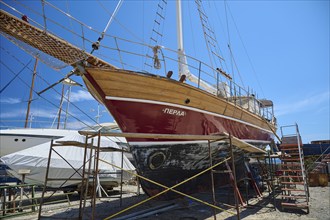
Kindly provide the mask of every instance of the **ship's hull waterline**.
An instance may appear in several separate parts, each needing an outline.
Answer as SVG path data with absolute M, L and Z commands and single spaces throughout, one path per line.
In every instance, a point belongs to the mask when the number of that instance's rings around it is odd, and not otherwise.
M 270 143 L 273 137 L 272 131 L 265 120 L 227 101 L 223 98 L 215 96 L 186 84 L 174 80 L 151 75 L 125 71 L 105 69 L 88 69 L 84 76 L 87 85 L 94 96 L 105 104 L 117 122 L 122 131 L 126 133 L 139 133 L 188 135 L 209 135 L 223 133 L 228 133 L 237 138 L 262 146 Z M 168 187 L 173 186 L 210 167 L 209 148 L 207 141 L 155 139 L 147 138 L 126 138 L 132 147 L 132 151 L 136 164 L 138 173 L 144 177 Z M 182 193 L 193 193 L 210 188 L 210 173 L 206 172 L 202 175 L 187 182 L 177 188 Z M 213 164 L 218 163 L 228 157 L 229 147 L 228 139 L 216 143 L 211 146 Z M 151 196 L 161 192 L 164 188 L 145 180 L 141 180 L 142 187 L 147 194 Z M 216 185 L 228 184 L 229 176 L 225 175 L 216 175 L 215 180 Z M 241 152 L 236 154 L 238 175 L 242 175 L 243 163 L 237 161 L 243 158 Z M 168 192 L 158 198 L 169 199 L 179 196 L 179 194 Z M 224 163 L 217 169 L 225 169 Z

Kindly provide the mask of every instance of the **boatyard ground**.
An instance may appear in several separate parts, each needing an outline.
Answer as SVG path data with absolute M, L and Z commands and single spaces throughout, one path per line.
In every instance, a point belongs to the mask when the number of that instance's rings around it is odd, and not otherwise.
M 129 185 L 124 185 L 123 190 L 122 206 L 120 206 L 120 202 L 118 198 L 104 198 L 98 199 L 95 210 L 95 219 L 103 219 L 111 216 L 123 210 L 127 211 L 113 217 L 118 219 L 164 219 L 179 220 L 214 219 L 214 212 L 213 208 L 189 198 L 181 198 L 170 201 L 165 201 L 151 200 L 129 210 L 127 208 L 140 202 L 148 198 L 142 191 L 140 195 L 136 194 L 137 190 L 137 186 Z M 308 215 L 306 210 L 294 210 L 282 211 L 280 205 L 280 193 L 275 193 L 275 198 L 269 195 L 266 189 L 262 200 L 252 195 L 253 190 L 250 188 L 250 198 L 246 207 L 240 210 L 240 215 L 241 219 L 279 219 L 283 220 L 288 219 L 300 219 L 304 220 L 311 219 L 330 220 L 330 184 L 326 187 L 310 187 L 310 211 Z M 74 193 L 71 197 L 70 202 L 66 201 L 55 205 L 45 205 L 42 210 L 42 219 L 73 219 L 77 217 L 79 212 L 79 195 Z M 216 200 L 222 203 L 234 204 L 234 199 L 232 190 L 229 186 L 228 188 L 221 188 L 216 190 Z M 219 206 L 227 210 L 225 211 L 217 211 L 216 215 L 217 219 L 237 219 L 235 208 L 230 208 L 220 204 Z M 194 194 L 193 196 L 209 203 L 213 203 L 212 195 L 210 192 Z M 14 220 L 38 219 L 38 212 L 31 214 L 27 214 L 9 218 Z M 92 210 L 89 201 L 87 201 L 83 219 L 91 219 Z M 246 198 L 246 192 L 242 191 L 242 195 Z M 58 193 L 57 197 L 60 197 L 67 198 Z M 112 196 L 118 196 L 115 190 Z M 235 214 L 227 213 L 230 212 Z

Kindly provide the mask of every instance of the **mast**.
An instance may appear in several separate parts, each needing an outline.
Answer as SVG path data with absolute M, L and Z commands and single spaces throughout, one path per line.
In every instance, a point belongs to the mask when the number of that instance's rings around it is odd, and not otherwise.
M 177 31 L 178 51 L 178 60 L 179 72 L 180 82 L 182 76 L 184 80 L 185 78 L 194 83 L 197 84 L 209 92 L 213 94 L 217 94 L 217 89 L 210 85 L 208 83 L 197 77 L 189 71 L 186 57 L 183 46 L 183 38 L 182 23 L 182 19 L 181 0 L 176 0 L 176 4 L 177 22 Z
M 177 0 L 176 3 L 176 9 L 177 17 L 176 15 L 177 27 L 177 34 L 178 52 L 178 60 L 179 72 L 179 76 L 186 75 L 189 71 L 186 64 L 187 63 L 183 47 L 183 41 L 182 22 L 182 15 L 181 4 L 181 0 Z
M 58 112 L 58 116 L 57 129 L 59 129 L 60 125 L 60 121 L 62 109 L 63 102 L 64 92 L 64 88 L 65 86 L 63 82 L 62 87 L 61 97 L 60 104 Z
M 28 103 L 26 115 L 25 124 L 25 126 L 23 127 L 27 128 L 29 115 L 30 113 L 30 106 L 32 101 L 33 95 L 33 91 L 35 78 L 37 73 L 36 70 L 36 69 L 38 62 L 38 58 L 36 58 L 36 59 L 33 72 L 32 80 L 30 89 L 30 93 Z M 31 119 L 32 121 L 32 116 Z
M 67 78 L 62 82 L 64 86 L 65 85 L 68 85 L 67 98 L 66 97 L 67 104 L 65 113 L 64 126 L 63 128 L 66 129 L 67 122 L 68 116 L 69 107 L 70 101 L 71 90 L 72 86 L 78 86 L 82 87 L 82 85 L 69 78 Z M 63 93 L 62 96 L 63 98 Z
M 65 130 L 66 128 L 68 116 L 68 113 L 70 100 L 71 88 L 73 86 L 69 85 L 67 99 L 67 104 L 65 113 L 64 128 Z

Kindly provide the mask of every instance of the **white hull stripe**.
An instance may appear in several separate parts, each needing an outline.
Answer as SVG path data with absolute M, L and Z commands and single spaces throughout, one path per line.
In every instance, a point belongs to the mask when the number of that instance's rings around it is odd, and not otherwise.
M 265 129 L 247 122 L 237 119 L 219 114 L 214 113 L 203 110 L 198 109 L 196 108 L 185 106 L 180 105 L 171 103 L 163 102 L 148 100 L 141 99 L 127 98 L 117 97 L 109 96 L 104 97 L 108 100 L 126 101 L 131 102 L 136 102 L 152 104 L 160 105 L 164 105 L 171 106 L 175 107 L 189 110 L 206 114 L 212 115 L 214 116 L 223 118 L 241 123 L 264 131 L 268 133 L 273 133 L 270 131 Z
M 129 142 L 130 145 L 146 146 L 159 145 L 174 145 L 191 144 L 208 144 L 208 141 L 179 141 L 181 142 L 175 141 L 158 141 L 160 142 L 154 141 L 150 142 L 150 141 L 148 142 Z M 266 141 L 252 140 L 243 140 L 248 143 L 258 144 L 267 145 L 265 144 L 270 144 L 270 141 Z M 217 141 L 220 143 L 226 141 Z

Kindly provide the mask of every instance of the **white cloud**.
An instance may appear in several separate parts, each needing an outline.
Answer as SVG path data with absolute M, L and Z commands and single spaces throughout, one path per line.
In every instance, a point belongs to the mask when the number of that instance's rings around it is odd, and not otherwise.
M 329 106 L 330 97 L 328 96 L 330 95 L 329 91 L 327 91 L 320 94 L 315 95 L 307 97 L 303 97 L 305 98 L 301 100 L 298 100 L 295 102 L 279 105 L 275 106 L 275 111 L 277 116 L 292 114 L 294 113 L 303 111 L 307 109 L 315 109 L 324 108 L 324 102 L 327 102 L 327 106 Z
M 0 99 L 0 103 L 11 104 L 15 104 L 20 103 L 22 102 L 20 98 L 11 98 L 7 97 L 9 98 L 2 98 Z
M 48 118 L 55 118 L 57 114 L 57 112 L 55 111 L 51 111 L 47 109 L 31 109 L 30 113 L 35 117 Z
M 83 90 L 80 90 L 76 92 L 71 92 L 70 97 L 70 102 L 75 102 L 86 101 L 95 100 L 92 95 L 88 92 Z
M 75 129 L 73 130 L 81 129 L 85 127 L 87 127 L 88 124 L 91 124 L 86 121 L 76 121 L 74 122 L 69 122 L 66 124 L 66 128 L 69 129 Z
M 31 108 L 30 113 L 33 117 L 46 118 L 53 118 L 57 115 L 56 111 L 51 111 L 48 109 L 37 109 Z M 25 117 L 26 115 L 26 109 L 15 109 L 17 110 L 12 110 L 5 112 L 1 111 L 0 114 L 0 118 L 18 118 Z
M 4 119 L 11 118 L 19 118 L 23 116 L 25 116 L 26 112 L 26 110 L 20 109 L 15 109 L 17 110 L 13 110 L 6 112 L 0 111 L 0 118 Z

